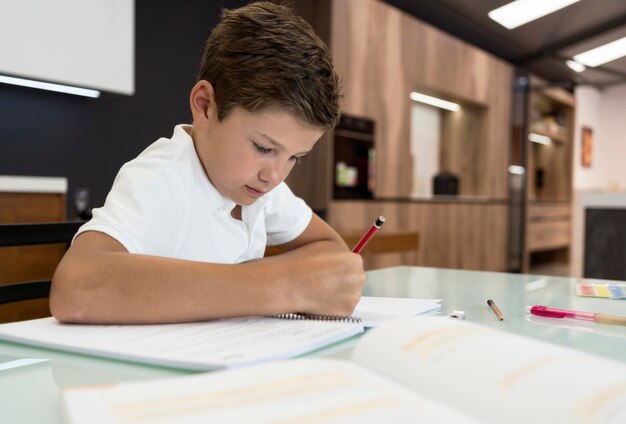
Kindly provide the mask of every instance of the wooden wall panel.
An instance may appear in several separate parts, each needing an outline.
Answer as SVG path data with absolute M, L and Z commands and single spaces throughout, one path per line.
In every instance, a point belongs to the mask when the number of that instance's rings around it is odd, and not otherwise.
M 512 110 L 512 83 L 513 71 L 509 64 L 498 60 L 490 59 L 489 66 L 481 71 L 483 76 L 482 83 L 488 84 L 487 97 L 487 118 L 485 122 L 486 126 L 486 148 L 483 152 L 485 169 L 485 183 L 486 187 L 485 194 L 493 198 L 508 198 L 508 166 L 511 162 L 509 157 L 512 134 L 511 118 Z
M 327 220 L 341 233 L 363 232 L 379 214 L 383 214 L 389 219 L 382 231 L 418 231 L 420 239 L 419 250 L 416 254 L 391 254 L 365 258 L 367 269 L 398 265 L 413 265 L 503 271 L 507 268 L 508 205 L 504 200 L 508 198 L 508 176 L 512 83 L 512 70 L 511 66 L 382 2 L 374 0 L 335 0 L 332 5 L 331 48 L 335 65 L 344 82 L 343 112 L 373 118 L 376 123 L 376 197 L 382 200 L 386 198 L 408 198 L 411 192 L 413 159 L 410 150 L 411 123 L 410 119 L 411 103 L 409 92 L 416 90 L 461 102 L 463 109 L 460 113 L 443 113 L 441 168 L 461 175 L 461 194 L 477 194 L 489 199 L 484 202 L 432 203 L 427 202 L 355 201 L 331 201 Z
M 376 197 L 408 197 L 411 192 L 412 159 L 410 152 L 410 90 L 423 89 L 428 93 L 468 102 L 485 107 L 484 126 L 484 141 L 482 174 L 472 184 L 480 183 L 479 192 L 471 193 L 504 200 L 508 197 L 507 177 L 512 74 L 511 66 L 384 3 L 374 0 L 335 0 L 332 5 L 331 48 L 335 65 L 344 82 L 344 101 L 341 110 L 353 115 L 371 117 L 376 121 L 377 175 Z
M 330 208 L 331 225 L 341 234 L 351 234 L 366 231 L 378 215 L 385 215 L 387 221 L 381 231 L 395 232 L 406 231 L 416 231 L 419 235 L 419 249 L 416 254 L 408 253 L 379 255 L 364 260 L 367 270 L 389 266 L 410 265 L 450 268 L 497 271 L 507 271 L 508 204 L 483 202 L 462 203 L 356 201 L 333 201 Z

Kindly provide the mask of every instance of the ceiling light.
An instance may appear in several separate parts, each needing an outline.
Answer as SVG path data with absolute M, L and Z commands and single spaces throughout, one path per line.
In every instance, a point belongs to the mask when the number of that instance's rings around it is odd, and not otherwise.
M 431 105 L 440 108 L 456 112 L 457 111 L 461 110 L 461 106 L 456 103 L 451 102 L 447 101 L 420 93 L 413 91 L 410 95 L 411 100 Z
M 534 133 L 529 133 L 528 138 L 530 141 L 541 144 L 548 145 L 552 142 L 551 138 L 546 136 Z
M 98 98 L 100 95 L 99 91 L 88 89 L 72 86 L 44 82 L 0 75 L 0 83 L 8 84 L 39 89 L 76 95 L 94 98 Z
M 586 70 L 586 66 L 581 63 L 578 62 L 573 60 L 566 60 L 566 65 L 571 69 L 578 73 L 582 72 Z
M 580 0 L 517 0 L 493 10 L 488 13 L 489 17 L 508 29 L 512 29 L 542 17 L 579 1 Z
M 619 58 L 626 56 L 626 37 L 625 37 L 576 55 L 572 58 L 576 61 L 590 67 L 595 67 Z

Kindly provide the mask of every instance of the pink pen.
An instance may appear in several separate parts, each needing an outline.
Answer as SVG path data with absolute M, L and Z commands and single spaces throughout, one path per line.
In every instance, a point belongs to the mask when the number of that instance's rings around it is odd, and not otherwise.
M 599 313 L 585 312 L 561 309 L 544 306 L 535 305 L 535 306 L 530 307 L 530 314 L 551 318 L 567 318 L 590 321 L 604 324 L 621 325 L 626 325 L 626 317 L 612 315 Z

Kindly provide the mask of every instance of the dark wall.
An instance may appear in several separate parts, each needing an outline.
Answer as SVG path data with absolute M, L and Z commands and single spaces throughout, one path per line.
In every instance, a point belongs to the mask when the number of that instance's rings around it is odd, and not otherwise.
M 64 176 L 69 179 L 68 200 L 68 216 L 73 217 L 73 194 L 77 188 L 87 187 L 91 194 L 90 208 L 102 205 L 119 168 L 158 138 L 171 136 L 173 128 L 177 123 L 189 123 L 191 119 L 188 104 L 188 94 L 195 82 L 195 78 L 205 40 L 217 22 L 222 8 L 234 8 L 247 4 L 248 0 L 136 0 L 135 71 L 135 94 L 131 96 L 105 94 L 97 100 L 0 84 L 0 175 Z

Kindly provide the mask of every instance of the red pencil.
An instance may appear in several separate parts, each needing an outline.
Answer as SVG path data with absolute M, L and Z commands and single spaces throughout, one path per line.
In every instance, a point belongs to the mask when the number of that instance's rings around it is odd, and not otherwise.
M 381 227 L 384 224 L 385 220 L 384 216 L 379 216 L 375 222 L 359 241 L 351 251 L 355 253 L 360 253 L 361 251 L 373 236 Z

